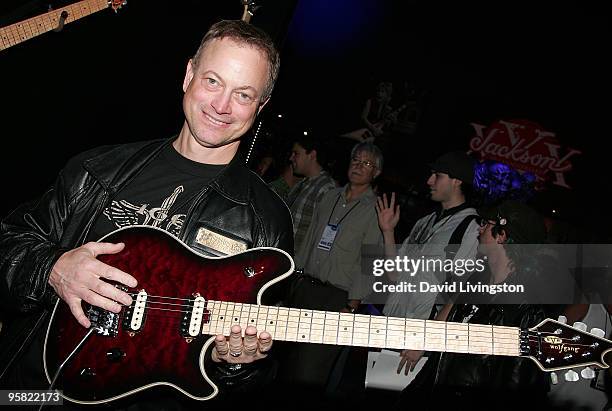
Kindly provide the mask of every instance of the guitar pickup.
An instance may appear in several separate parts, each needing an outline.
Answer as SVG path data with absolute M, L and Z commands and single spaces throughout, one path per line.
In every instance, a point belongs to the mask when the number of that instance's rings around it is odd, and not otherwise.
M 143 288 L 137 295 L 133 305 L 132 305 L 126 309 L 125 314 L 122 325 L 124 330 L 128 331 L 133 333 L 141 331 L 144 325 L 145 320 L 146 316 L 146 307 L 148 295 Z
M 188 299 L 188 303 L 185 307 L 185 313 L 180 324 L 180 335 L 184 337 L 191 338 L 197 337 L 202 334 L 202 326 L 209 320 L 210 312 L 206 308 L 207 303 L 204 297 L 203 297 L 196 293 L 195 298 Z

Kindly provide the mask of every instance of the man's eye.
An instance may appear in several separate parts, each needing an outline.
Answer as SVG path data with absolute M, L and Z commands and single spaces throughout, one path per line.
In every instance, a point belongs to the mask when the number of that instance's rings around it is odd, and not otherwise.
M 217 85 L 218 83 L 216 79 L 211 78 L 207 78 L 206 80 L 209 85 Z
M 248 102 L 252 101 L 252 97 L 248 94 L 243 92 L 238 92 L 240 93 L 237 93 L 239 99 L 244 102 Z

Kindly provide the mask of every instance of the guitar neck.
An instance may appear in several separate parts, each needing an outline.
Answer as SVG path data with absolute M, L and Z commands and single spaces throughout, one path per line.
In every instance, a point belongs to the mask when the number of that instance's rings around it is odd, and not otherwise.
M 207 313 L 205 317 L 209 320 L 203 325 L 202 333 L 210 335 L 223 334 L 227 336 L 232 325 L 240 325 L 243 330 L 249 325 L 270 333 L 274 340 L 337 345 L 465 353 L 513 356 L 520 356 L 520 328 L 511 327 L 400 318 L 354 314 L 270 306 L 214 301 L 207 301 Z
M 81 18 L 107 8 L 108 4 L 108 0 L 85 0 L 28 19 L 2 28 L 0 28 L 0 50 L 3 50 L 32 38 L 50 31 L 58 27 L 61 19 L 61 14 L 65 11 L 67 16 L 64 22 L 66 24 L 77 20 Z

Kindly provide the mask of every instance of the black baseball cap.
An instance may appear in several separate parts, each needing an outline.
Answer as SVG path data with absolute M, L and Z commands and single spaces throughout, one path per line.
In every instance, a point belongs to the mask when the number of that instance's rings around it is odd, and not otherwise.
M 433 162 L 429 164 L 431 170 L 447 174 L 452 178 L 460 179 L 463 183 L 473 185 L 475 161 L 466 153 L 461 151 L 454 151 L 443 154 Z

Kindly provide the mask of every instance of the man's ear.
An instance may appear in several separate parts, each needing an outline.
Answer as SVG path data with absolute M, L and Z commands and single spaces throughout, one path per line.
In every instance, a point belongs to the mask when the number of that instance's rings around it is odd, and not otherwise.
M 187 64 L 187 66 L 185 75 L 183 83 L 183 90 L 185 93 L 189 85 L 193 78 L 195 69 L 193 65 L 193 61 L 194 60 L 190 59 Z

